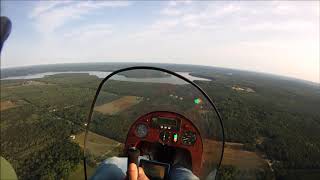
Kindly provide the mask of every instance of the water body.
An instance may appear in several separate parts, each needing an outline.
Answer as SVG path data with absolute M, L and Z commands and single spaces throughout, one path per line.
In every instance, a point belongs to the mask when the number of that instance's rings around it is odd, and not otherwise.
M 46 76 L 54 75 L 59 74 L 72 74 L 83 73 L 96 76 L 99 78 L 104 78 L 108 75 L 112 73 L 112 72 L 92 71 L 68 71 L 64 72 L 50 72 L 33 74 L 22 76 L 17 76 L 9 77 L 1 79 L 2 80 L 7 80 L 28 79 L 38 79 L 43 78 Z M 166 77 L 146 78 L 134 78 L 128 77 L 121 75 L 115 75 L 110 79 L 122 81 L 139 82 L 161 83 L 178 84 L 187 84 L 186 82 L 177 77 L 171 75 Z M 212 80 L 193 76 L 188 72 L 176 72 L 179 74 L 192 81 L 198 80 L 205 81 L 210 81 Z

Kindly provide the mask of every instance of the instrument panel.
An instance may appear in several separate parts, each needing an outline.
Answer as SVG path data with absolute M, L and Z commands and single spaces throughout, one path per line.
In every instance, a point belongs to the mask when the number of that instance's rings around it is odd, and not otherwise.
M 159 134 L 158 139 L 160 143 L 169 145 L 172 144 L 177 144 L 179 140 L 179 143 L 180 141 L 182 145 L 188 146 L 192 146 L 196 143 L 197 139 L 196 133 L 195 130 L 190 129 L 181 127 L 181 123 L 182 119 L 178 117 L 172 118 L 165 117 L 160 115 L 154 115 L 151 117 L 146 119 L 141 122 L 136 124 L 135 127 L 135 136 L 139 138 L 143 138 L 147 137 L 149 129 L 150 130 L 159 132 Z M 189 127 L 187 122 L 184 122 L 185 126 L 185 127 Z
M 194 172 L 199 172 L 202 165 L 201 161 L 202 161 L 203 146 L 202 139 L 199 132 L 197 128 L 190 120 L 179 114 L 173 112 L 161 111 L 156 111 L 144 115 L 138 118 L 132 125 L 128 133 L 125 146 L 125 150 L 133 146 L 137 147 L 144 146 L 145 142 L 150 143 L 158 143 L 167 146 L 175 147 L 184 149 L 188 151 L 192 156 L 192 167 Z M 143 156 L 143 150 L 142 153 Z

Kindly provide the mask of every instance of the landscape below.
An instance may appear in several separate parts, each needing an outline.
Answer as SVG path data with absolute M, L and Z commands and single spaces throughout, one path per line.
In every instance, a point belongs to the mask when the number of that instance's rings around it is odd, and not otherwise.
M 180 72 L 189 72 L 194 76 L 208 79 L 212 81 L 194 81 L 206 91 L 216 104 L 223 118 L 227 143 L 221 170 L 219 174 L 224 179 L 320 179 L 320 113 L 318 109 L 320 105 L 320 96 L 319 85 L 308 82 L 257 73 L 201 66 L 177 65 L 156 65 Z M 1 155 L 12 164 L 18 175 L 19 179 L 81 179 L 83 175 L 82 157 L 83 151 L 84 131 L 89 110 L 97 87 L 101 80 L 98 77 L 83 73 L 78 74 L 58 74 L 38 79 L 12 80 L 1 80 Z M 112 103 L 97 105 L 96 113 L 109 118 L 108 125 L 102 122 L 95 122 L 97 126 L 92 126 L 89 142 L 91 156 L 88 161 L 88 170 L 89 174 L 93 173 L 98 161 L 122 153 L 124 131 L 118 123 L 119 113 L 124 110 L 135 111 L 149 98 L 161 98 L 154 95 L 150 89 L 131 91 L 138 88 L 133 82 L 112 81 L 108 90 L 102 94 L 103 100 Z M 67 64 L 29 67 L 1 70 L 2 77 L 19 76 L 47 72 L 76 71 L 111 71 L 126 66 L 122 64 Z M 102 131 L 98 125 L 109 128 L 109 132 Z M 130 74 L 134 77 L 139 77 L 139 74 Z M 124 122 L 130 124 L 134 119 Z M 184 89 L 176 89 L 182 93 Z

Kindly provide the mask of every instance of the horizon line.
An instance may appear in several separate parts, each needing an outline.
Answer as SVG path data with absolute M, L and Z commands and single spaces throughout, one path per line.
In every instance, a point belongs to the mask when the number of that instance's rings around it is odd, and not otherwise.
M 296 77 L 279 74 L 266 72 L 262 71 L 257 71 L 246 69 L 238 68 L 233 68 L 218 66 L 207 65 L 191 64 L 183 64 L 169 63 L 149 62 L 134 62 L 130 61 L 130 62 L 123 61 L 119 62 L 112 61 L 110 62 L 75 62 L 67 63 L 69 62 L 64 63 L 38 64 L 24 65 L 20 66 L 16 66 L 2 67 L 0 64 L 0 69 L 6 69 L 23 68 L 35 66 L 47 66 L 54 65 L 73 64 L 96 64 L 100 63 L 101 64 L 105 63 L 105 64 L 109 63 L 128 64 L 158 64 L 177 65 L 202 66 L 206 67 L 217 68 L 233 70 L 246 72 L 253 73 L 258 73 L 268 75 L 277 76 L 280 78 L 288 78 L 292 80 L 305 81 L 310 83 L 314 83 L 318 85 L 320 85 L 320 71 L 319 73 L 318 82 L 310 80 L 300 78 Z

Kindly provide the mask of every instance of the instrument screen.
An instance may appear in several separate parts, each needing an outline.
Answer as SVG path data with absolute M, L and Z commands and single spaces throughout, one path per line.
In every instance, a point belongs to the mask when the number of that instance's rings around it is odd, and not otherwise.
M 177 120 L 172 118 L 157 117 L 153 117 L 152 120 L 152 126 L 157 128 L 164 129 L 173 129 L 178 130 L 179 128 L 179 126 Z
M 159 180 L 167 179 L 168 173 L 169 175 L 170 166 L 169 164 L 153 161 L 146 160 L 142 159 L 141 161 L 140 159 L 140 166 L 144 169 L 145 173 L 150 179 Z

